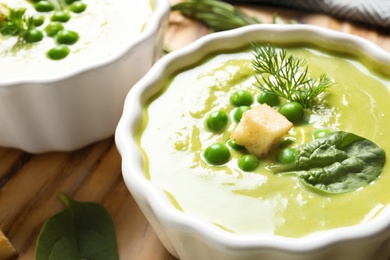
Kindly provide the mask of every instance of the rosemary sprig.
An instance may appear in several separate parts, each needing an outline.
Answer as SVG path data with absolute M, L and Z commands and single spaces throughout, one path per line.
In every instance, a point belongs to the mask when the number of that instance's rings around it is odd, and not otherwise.
M 261 45 L 257 43 L 251 43 L 252 52 L 254 55 L 252 62 L 255 72 L 257 73 L 256 78 L 257 83 L 255 84 L 260 90 L 274 93 L 283 98 L 300 103 L 304 108 L 308 108 L 312 107 L 316 97 L 330 87 L 334 83 L 324 74 L 320 75 L 320 79 L 315 79 L 308 76 L 308 67 L 305 60 L 291 55 L 287 56 L 285 49 L 278 51 L 273 47 L 269 45 Z
M 207 25 L 211 30 L 215 32 L 233 29 L 248 25 L 262 23 L 258 18 L 249 16 L 241 11 L 236 7 L 230 4 L 217 0 L 191 0 L 186 2 L 182 2 L 172 6 L 171 9 L 173 11 L 179 11 L 185 16 L 192 19 L 196 19 L 201 21 Z

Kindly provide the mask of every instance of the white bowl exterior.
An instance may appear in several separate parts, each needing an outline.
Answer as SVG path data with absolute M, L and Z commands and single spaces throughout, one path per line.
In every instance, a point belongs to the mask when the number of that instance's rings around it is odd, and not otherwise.
M 70 73 L 56 78 L 45 80 L 26 80 L 22 82 L 0 83 L 0 146 L 19 148 L 28 152 L 39 153 L 50 151 L 68 151 L 76 149 L 113 135 L 117 124 L 122 113 L 124 100 L 129 90 L 150 68 L 161 55 L 164 41 L 164 33 L 167 27 L 170 4 L 168 0 L 155 0 L 155 9 L 145 29 L 139 37 L 114 56 L 105 61 Z
M 205 260 L 222 259 L 226 260 L 267 259 L 273 260 L 334 259 L 352 259 L 357 260 L 390 259 L 390 207 L 385 208 L 380 215 L 370 222 L 357 226 L 331 230 L 297 239 L 277 236 L 261 235 L 252 236 L 228 233 L 211 224 L 177 210 L 163 191 L 145 177 L 143 170 L 143 160 L 135 139 L 135 134 L 139 129 L 143 118 L 142 107 L 151 96 L 163 88 L 165 83 L 170 75 L 182 67 L 193 65 L 204 58 L 207 54 L 217 51 L 237 48 L 246 45 L 250 41 L 291 42 L 314 42 L 319 46 L 332 49 L 345 50 L 350 53 L 365 53 L 384 66 L 384 70 L 390 68 L 390 55 L 379 47 L 362 38 L 309 25 L 281 25 L 264 24 L 250 26 L 226 32 L 218 33 L 207 36 L 184 48 L 167 55 L 158 61 L 152 68 L 130 91 L 126 99 L 124 112 L 121 118 L 116 131 L 116 143 L 122 158 L 122 170 L 125 183 L 162 243 L 171 254 L 183 260 Z

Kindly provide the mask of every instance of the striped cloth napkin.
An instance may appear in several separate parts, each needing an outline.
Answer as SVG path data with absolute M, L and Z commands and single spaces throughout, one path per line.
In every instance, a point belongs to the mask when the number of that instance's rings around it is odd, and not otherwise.
M 384 28 L 390 31 L 390 0 L 232 0 L 225 2 L 237 3 L 263 4 L 282 7 L 298 9 L 301 10 L 327 14 L 337 18 L 349 20 L 360 23 Z

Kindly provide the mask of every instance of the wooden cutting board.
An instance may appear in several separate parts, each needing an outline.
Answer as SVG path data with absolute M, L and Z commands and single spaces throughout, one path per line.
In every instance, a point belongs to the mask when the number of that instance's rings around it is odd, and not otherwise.
M 74 199 L 81 201 L 92 201 L 100 203 L 108 209 L 112 216 L 116 227 L 119 252 L 121 259 L 154 260 L 169 260 L 176 259 L 164 249 L 126 188 L 122 179 L 121 170 L 121 160 L 112 137 L 72 152 L 54 152 L 42 154 L 30 154 L 16 149 L 0 148 L 0 228 L 7 236 L 19 253 L 19 259 L 34 259 L 34 255 L 37 237 L 44 222 L 47 218 L 63 209 L 63 205 L 57 198 L 58 192 L 65 192 Z M 265 7 L 243 6 L 244 11 L 257 16 L 265 23 L 272 23 L 273 14 L 277 14 L 287 22 L 294 20 L 300 23 L 311 24 L 361 36 L 377 44 L 386 50 L 390 52 L 390 36 L 389 31 L 366 27 L 339 20 L 320 14 L 305 13 L 289 10 Z M 209 33 L 203 25 L 187 19 L 176 13 L 172 13 L 168 30 L 166 34 L 166 45 L 174 50 L 184 47 L 193 41 Z M 170 1 L 176 3 L 181 1 Z

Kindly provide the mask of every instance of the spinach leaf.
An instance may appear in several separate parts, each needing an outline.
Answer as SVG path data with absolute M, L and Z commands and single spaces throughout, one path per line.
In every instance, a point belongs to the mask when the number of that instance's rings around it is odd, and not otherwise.
M 75 259 L 104 260 L 119 260 L 114 224 L 107 210 L 99 204 L 91 202 L 78 202 L 69 198 L 62 192 L 59 196 L 66 206 L 64 210 L 49 218 L 44 225 L 38 238 L 35 256 L 35 260 L 64 260 Z
M 318 139 L 300 146 L 296 150 L 296 162 L 276 172 L 283 174 L 292 174 L 297 176 L 303 184 L 314 189 L 330 193 L 341 193 L 353 191 L 366 185 L 372 182 L 381 174 L 385 161 L 385 151 L 373 142 L 360 136 L 350 133 L 341 131 L 337 131 Z

